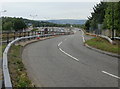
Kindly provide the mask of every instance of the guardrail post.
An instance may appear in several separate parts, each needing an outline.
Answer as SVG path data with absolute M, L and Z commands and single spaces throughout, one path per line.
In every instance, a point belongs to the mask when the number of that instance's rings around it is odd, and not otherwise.
M 35 32 L 36 31 L 33 31 L 33 35 L 36 35 Z M 35 36 L 34 39 L 36 38 Z
M 34 35 L 34 32 L 32 30 L 32 35 Z
M 35 35 L 37 35 L 37 32 L 35 30 Z
M 31 32 L 28 32 L 28 37 L 30 34 L 29 33 Z M 30 40 L 30 38 L 27 39 Z
M 24 34 L 24 38 L 26 34 L 26 33 L 25 31 Z
M 19 32 L 19 37 L 21 37 L 21 32 Z
M 15 31 L 14 34 L 14 41 L 16 37 Z

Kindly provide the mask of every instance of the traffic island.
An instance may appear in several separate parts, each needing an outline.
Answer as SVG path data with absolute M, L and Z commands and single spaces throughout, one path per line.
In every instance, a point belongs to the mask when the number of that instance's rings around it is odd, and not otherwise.
M 89 48 L 102 53 L 112 56 L 117 57 L 119 57 L 119 51 L 120 49 L 119 44 L 113 44 L 109 43 L 106 39 L 100 37 L 96 37 L 94 38 L 93 38 L 89 40 L 88 39 L 85 43 L 85 47 L 86 46 Z

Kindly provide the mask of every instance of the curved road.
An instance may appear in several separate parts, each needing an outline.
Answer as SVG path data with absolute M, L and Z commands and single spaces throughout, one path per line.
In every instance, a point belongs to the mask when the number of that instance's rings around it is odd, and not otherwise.
M 120 79 L 118 76 L 118 59 L 104 54 L 99 53 L 85 47 L 83 44 L 82 32 L 81 31 L 77 31 L 74 35 L 62 36 L 46 40 L 33 43 L 25 47 L 25 48 L 22 55 L 23 61 L 27 69 L 27 71 L 32 81 L 39 87 L 117 87 L 118 85 L 118 79 Z

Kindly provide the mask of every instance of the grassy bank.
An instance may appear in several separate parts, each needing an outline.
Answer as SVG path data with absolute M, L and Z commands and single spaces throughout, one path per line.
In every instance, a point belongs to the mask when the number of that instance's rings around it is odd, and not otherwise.
M 102 38 L 98 37 L 91 39 L 86 41 L 86 43 L 90 46 L 94 47 L 98 49 L 102 49 L 101 50 L 110 52 L 114 53 L 118 53 L 118 50 L 120 50 L 120 46 L 119 48 L 117 43 L 116 45 L 111 44 L 106 40 Z
M 10 50 L 9 55 L 9 61 L 8 59 L 9 64 L 9 68 L 12 81 L 13 87 L 33 87 L 33 86 L 28 76 L 27 75 L 26 70 L 23 63 L 22 62 L 21 56 L 22 46 L 17 46 L 13 45 Z
M 0 57 L 2 57 L 2 53 L 3 53 L 6 47 L 6 44 L 2 44 L 0 47 Z

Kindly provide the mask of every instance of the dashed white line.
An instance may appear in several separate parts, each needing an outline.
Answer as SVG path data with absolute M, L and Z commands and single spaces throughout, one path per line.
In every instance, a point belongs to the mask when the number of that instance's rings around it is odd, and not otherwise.
M 77 61 L 80 61 L 78 59 L 72 56 L 64 51 L 60 48 L 59 49 L 59 50 L 68 56 Z
M 102 71 L 103 73 L 113 77 L 119 79 L 120 79 L 120 77 L 117 76 L 112 74 L 105 71 Z
M 78 59 L 69 54 L 64 51 L 59 47 L 63 42 L 60 42 L 58 45 L 60 51 L 62 52 L 73 59 L 77 61 L 80 61 Z M 68 39 L 66 37 L 66 39 L 64 41 Z
M 75 32 L 77 31 L 73 30 L 74 33 L 77 33 Z
M 67 53 L 63 50 L 60 48 L 59 49 L 59 50 L 68 56 L 77 61 L 78 61 L 80 60 L 71 55 Z M 120 79 L 120 77 L 117 76 L 112 74 L 105 71 L 102 71 L 102 73 L 106 74 L 115 78 Z M 84 35 L 84 33 L 81 29 L 82 33 L 83 42 L 85 42 Z M 62 43 L 61 41 L 58 45 L 58 48 Z M 64 41 L 68 39 L 66 37 L 66 39 Z
M 57 45 L 59 46 L 63 43 L 61 42 Z
M 66 38 L 64 41 L 66 41 L 68 39 Z

